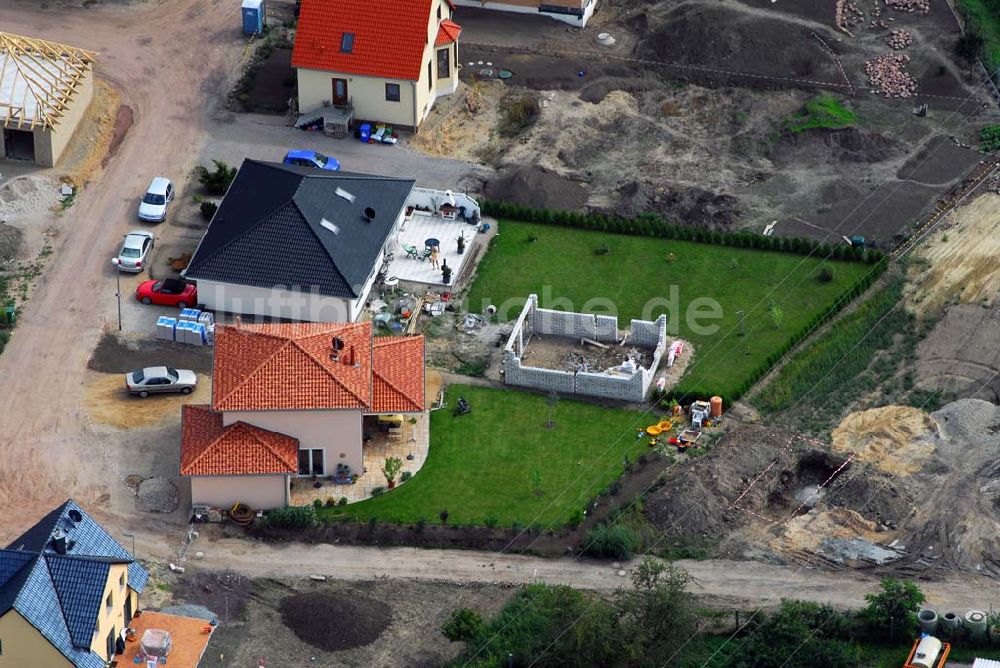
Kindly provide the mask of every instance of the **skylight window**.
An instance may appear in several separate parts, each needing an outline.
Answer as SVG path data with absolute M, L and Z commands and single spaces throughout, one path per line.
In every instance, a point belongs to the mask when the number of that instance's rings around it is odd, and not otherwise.
M 341 42 L 340 49 L 342 53 L 352 53 L 353 49 L 354 40 L 355 36 L 354 33 L 348 33 L 346 32 L 342 34 L 342 38 Z
M 351 203 L 354 203 L 356 199 L 355 195 L 343 189 L 344 188 L 337 187 L 335 190 L 335 194 Z
M 337 225 L 328 220 L 324 218 L 321 221 L 321 226 L 331 232 L 335 235 L 339 233 L 340 229 Z

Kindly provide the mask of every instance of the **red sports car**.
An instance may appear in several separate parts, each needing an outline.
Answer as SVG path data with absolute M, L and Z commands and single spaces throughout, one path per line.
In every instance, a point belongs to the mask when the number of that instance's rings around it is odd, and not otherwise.
M 150 280 L 142 282 L 136 289 L 136 299 L 145 304 L 154 304 L 184 308 L 191 307 L 197 304 L 197 289 L 195 285 L 179 279 L 166 279 L 164 280 Z

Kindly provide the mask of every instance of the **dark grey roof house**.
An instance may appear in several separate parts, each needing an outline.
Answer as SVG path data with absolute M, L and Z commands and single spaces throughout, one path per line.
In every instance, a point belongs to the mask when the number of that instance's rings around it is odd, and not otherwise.
M 185 277 L 197 281 L 200 301 L 208 309 L 301 320 L 328 320 L 332 318 L 301 317 L 288 308 L 293 300 L 309 299 L 331 303 L 342 302 L 346 309 L 344 316 L 333 320 L 354 320 L 365 300 L 389 239 L 402 218 L 414 180 L 317 169 L 249 160 L 244 162 L 185 271 Z M 307 312 L 314 304 L 303 307 Z

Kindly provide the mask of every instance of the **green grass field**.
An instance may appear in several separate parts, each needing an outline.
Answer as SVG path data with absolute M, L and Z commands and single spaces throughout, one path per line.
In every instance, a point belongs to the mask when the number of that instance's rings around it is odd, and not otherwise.
M 994 69 L 1000 66 L 1000 4 L 995 0 L 958 0 L 958 4 L 962 12 L 983 39 L 984 61 L 987 67 Z
M 812 129 L 840 129 L 850 127 L 857 123 L 857 117 L 855 113 L 843 105 L 837 97 L 830 93 L 824 91 L 806 102 L 802 111 L 786 121 L 786 127 L 792 132 L 797 133 Z
M 454 406 L 459 396 L 467 397 L 474 412 L 456 417 L 448 407 L 431 414 L 431 445 L 428 459 L 419 472 L 409 481 L 381 496 L 348 506 L 319 509 L 321 516 L 342 515 L 363 521 L 377 516 L 378 521 L 404 523 L 422 520 L 440 524 L 439 513 L 446 508 L 449 513 L 448 524 L 480 524 L 493 519 L 501 526 L 526 525 L 561 526 L 569 521 L 575 510 L 582 510 L 593 497 L 622 474 L 626 454 L 634 461 L 646 448 L 646 439 L 636 439 L 636 425 L 646 426 L 639 412 L 605 408 L 566 399 L 559 401 L 554 408 L 554 428 L 546 428 L 548 409 L 546 396 L 517 391 L 454 385 L 448 387 L 448 404 Z
M 600 313 L 617 312 L 621 329 L 628 329 L 629 318 L 652 318 L 668 312 L 668 331 L 692 342 L 697 353 L 676 392 L 709 393 L 732 397 L 770 356 L 784 349 L 796 334 L 874 268 L 870 265 L 835 261 L 825 262 L 794 254 L 580 230 L 502 220 L 499 234 L 482 260 L 468 298 L 469 310 L 480 313 L 487 303 L 499 306 L 501 318 L 514 319 L 528 294 L 538 293 L 542 307 Z M 722 309 L 722 319 L 700 321 L 719 328 L 714 333 L 695 333 L 685 314 L 698 298 L 714 299 Z M 675 286 L 676 308 L 670 309 L 653 300 L 671 298 L 671 286 Z M 816 277 L 821 265 L 830 269 L 833 280 L 823 283 Z M 745 312 L 747 334 L 740 336 L 738 311 Z M 608 252 L 598 255 L 596 251 L 604 246 Z M 771 307 L 776 306 L 781 315 L 777 318 Z M 666 258 L 672 253 L 677 259 L 671 262 Z

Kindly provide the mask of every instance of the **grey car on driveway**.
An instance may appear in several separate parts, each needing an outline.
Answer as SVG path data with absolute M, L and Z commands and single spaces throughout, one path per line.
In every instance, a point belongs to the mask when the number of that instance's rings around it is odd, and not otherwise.
M 126 390 L 131 394 L 144 397 L 154 393 L 176 393 L 189 394 L 197 387 L 197 376 L 193 371 L 173 368 L 164 366 L 158 366 L 132 371 L 125 375 Z
M 149 254 L 154 244 L 154 234 L 145 231 L 137 230 L 131 232 L 125 236 L 118 254 L 114 263 L 118 270 L 131 273 L 141 273 L 148 262 Z

